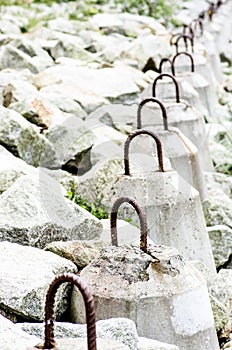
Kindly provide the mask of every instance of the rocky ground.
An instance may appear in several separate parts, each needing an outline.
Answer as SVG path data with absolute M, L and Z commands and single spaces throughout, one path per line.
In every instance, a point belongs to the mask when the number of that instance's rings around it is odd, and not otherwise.
M 2 350 L 24 349 L 42 341 L 41 323 L 44 319 L 44 305 L 47 289 L 54 277 L 64 272 L 77 273 L 99 256 L 101 249 L 111 244 L 109 215 L 113 202 L 119 196 L 133 196 L 142 204 L 149 198 L 145 188 L 152 171 L 159 166 L 156 154 L 146 138 L 131 150 L 131 175 L 141 173 L 140 182 L 131 179 L 126 182 L 121 181 L 124 170 L 124 144 L 129 134 L 137 128 L 137 108 L 142 99 L 151 96 L 154 79 L 159 75 L 159 65 L 162 58 L 173 58 L 176 51 L 173 34 L 181 32 L 184 24 L 189 25 L 202 11 L 207 10 L 204 20 L 192 22 L 192 27 L 195 31 L 193 55 L 196 73 L 189 73 L 190 65 L 186 56 L 176 60 L 176 72 L 183 108 L 175 107 L 165 101 L 170 125 L 179 128 L 188 138 L 188 145 L 198 152 L 199 162 L 196 167 L 200 179 L 196 183 L 201 199 L 200 209 L 204 214 L 204 225 L 202 232 L 207 228 L 217 273 L 212 274 L 200 260 L 191 263 L 206 276 L 215 324 L 221 347 L 230 348 L 230 319 L 232 315 L 232 243 L 232 76 L 232 48 L 231 1 L 221 5 L 210 21 L 211 9 L 206 1 L 178 1 L 170 15 L 168 6 L 157 19 L 140 13 L 149 14 L 149 7 L 140 5 L 129 8 L 129 2 L 125 4 L 84 2 L 36 3 L 24 1 L 8 6 L 4 3 L 0 5 L 0 239 L 0 341 Z M 170 345 L 138 336 L 135 324 L 126 318 L 112 321 L 97 321 L 97 332 L 101 348 L 141 350 L 164 349 L 177 350 L 179 344 Z M 120 245 L 139 240 L 138 217 L 126 207 L 118 223 Z M 66 284 L 57 296 L 56 320 L 70 321 L 67 310 L 70 305 L 71 288 Z M 58 337 L 85 337 L 83 326 L 61 323 L 57 327 Z M 181 199 L 200 197 L 188 186 L 183 196 L 183 182 L 178 182 L 175 188 L 174 207 Z M 166 85 L 163 78 L 157 93 L 161 101 L 174 95 L 172 86 Z M 157 177 L 160 193 L 154 195 L 159 207 L 165 200 L 165 179 Z M 176 119 L 181 115 L 188 120 L 194 120 L 189 130 Z M 164 158 L 165 172 L 178 165 L 175 159 L 170 161 Z M 144 129 L 150 116 L 152 105 L 144 109 Z M 174 224 L 179 220 L 185 231 L 190 230 L 190 225 L 184 224 L 185 210 Z M 163 66 L 163 72 L 171 73 L 167 60 Z M 195 184 L 195 167 L 191 172 L 191 183 Z M 157 125 L 163 124 L 157 108 Z M 178 214 L 170 210 L 168 220 Z M 180 51 L 185 50 L 184 41 L 180 42 Z M 187 48 L 191 53 L 191 42 Z M 164 146 L 164 156 L 168 155 Z

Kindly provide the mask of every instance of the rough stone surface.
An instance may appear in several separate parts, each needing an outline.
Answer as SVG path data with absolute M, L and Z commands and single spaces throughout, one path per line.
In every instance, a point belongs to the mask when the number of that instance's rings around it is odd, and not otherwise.
M 56 156 L 60 165 L 65 164 L 69 162 L 69 166 L 73 169 L 68 170 L 73 173 L 81 175 L 90 169 L 92 165 L 100 159 L 105 159 L 106 155 L 110 155 L 114 154 L 114 149 L 116 148 L 115 152 L 119 152 L 119 146 L 125 141 L 125 135 L 108 126 L 103 124 L 103 123 L 91 120 L 84 122 L 75 116 L 68 117 L 65 122 L 61 124 L 57 124 L 49 128 L 45 135 L 53 145 L 56 151 Z M 109 146 L 112 142 L 114 148 Z
M 134 322 L 128 319 L 122 318 L 111 318 L 113 319 L 101 320 L 96 322 L 96 327 L 97 337 L 102 339 L 109 340 L 117 341 L 123 344 L 131 350 L 138 350 L 138 337 L 136 329 Z M 86 325 L 75 324 L 69 323 L 59 322 L 55 322 L 54 330 L 55 338 L 59 339 L 62 338 L 81 338 L 86 337 Z M 31 335 L 39 336 L 38 337 L 43 338 L 44 325 L 36 323 L 18 323 L 17 326 L 23 330 Z
M 36 248 L 23 246 L 8 242 L 0 242 L 1 261 L 0 268 L 1 271 L 0 276 L 1 281 L 0 286 L 0 312 L 4 313 L 15 321 L 18 317 L 27 320 L 38 320 L 42 321 L 44 317 L 45 298 L 49 285 L 57 275 L 66 272 L 76 272 L 76 266 L 69 261 L 49 252 L 46 252 Z M 66 310 L 67 306 L 67 299 L 69 295 L 69 289 L 67 284 L 63 285 L 58 293 L 57 298 L 57 308 L 56 314 L 59 319 Z
M 37 169 L 28 164 L 24 161 L 21 159 L 16 157 L 2 146 L 0 146 L 0 161 L 1 159 L 0 166 L 0 194 L 1 194 L 11 186 L 20 176 L 28 174 L 32 175 L 36 175 L 37 173 Z
M 210 293 L 224 305 L 226 306 L 228 313 L 231 318 L 232 312 L 232 271 L 231 269 L 221 269 L 217 275 L 217 276 L 214 281 L 212 281 L 209 289 Z
M 58 242 L 53 242 L 47 245 L 44 249 L 44 250 L 52 252 L 73 262 L 78 268 L 82 268 L 88 265 L 99 253 L 100 247 L 97 249 L 96 245 L 94 246 L 89 243 L 83 243 L 76 241 L 69 242 L 57 241 Z
M 61 110 L 45 99 L 38 96 L 34 97 L 30 97 L 24 100 L 11 104 L 10 108 L 14 110 L 19 113 L 30 122 L 40 127 L 48 128 L 50 126 L 55 123 L 60 123 L 64 122 L 67 117 L 65 115 Z
M 72 88 L 75 93 L 75 100 L 84 105 L 82 97 L 83 95 L 90 96 L 95 96 L 98 98 L 105 99 L 109 101 L 120 102 L 128 100 L 132 100 L 136 98 L 139 91 L 137 86 L 130 77 L 128 73 L 127 75 L 118 68 L 108 68 L 93 70 L 95 69 L 88 69 L 84 67 L 76 67 L 74 66 L 70 67 L 66 65 L 62 65 L 59 67 L 51 67 L 42 72 L 46 79 L 46 75 L 56 76 L 56 78 L 60 80 L 65 94 Z M 71 96 L 74 96 L 73 92 Z
M 38 129 L 27 121 L 19 114 L 15 111 L 9 110 L 3 107 L 0 107 L 0 119 L 1 123 L 0 132 L 0 140 L 1 144 L 6 146 L 12 153 L 18 156 L 30 164 L 36 166 L 40 165 L 45 166 L 51 165 L 55 163 L 55 152 L 52 145 L 44 136 L 39 134 Z
M 228 311 L 224 305 L 217 299 L 211 295 L 210 296 L 210 301 L 214 318 L 215 327 L 217 332 L 221 331 L 226 325 L 229 321 L 229 315 Z
M 217 268 L 224 265 L 229 259 L 232 254 L 232 244 L 231 240 L 232 234 L 232 229 L 229 227 L 225 225 L 215 225 L 217 226 L 212 226 L 207 228 L 211 244 L 215 262 Z
M 7 319 L 1 315 L 0 316 L 0 326 L 1 330 L 0 335 L 1 350 L 13 350 L 11 349 L 23 350 L 28 349 L 28 348 L 41 342 L 41 341 L 38 337 L 32 336 L 18 328 L 17 326 Z
M 215 189 L 209 192 L 209 198 L 203 202 L 203 206 L 204 214 L 207 226 L 224 225 L 229 226 L 227 227 L 232 228 L 232 203 L 231 198 L 226 195 L 222 190 Z
M 1 195 L 0 200 L 1 211 L 0 218 L 0 241 L 7 240 L 13 242 L 42 248 L 47 244 L 53 241 L 65 240 L 90 239 L 98 238 L 102 230 L 102 225 L 100 221 L 78 205 L 64 197 L 65 192 L 62 186 L 54 179 L 41 170 L 38 178 L 32 178 L 26 175 L 19 178 L 15 182 L 10 188 Z

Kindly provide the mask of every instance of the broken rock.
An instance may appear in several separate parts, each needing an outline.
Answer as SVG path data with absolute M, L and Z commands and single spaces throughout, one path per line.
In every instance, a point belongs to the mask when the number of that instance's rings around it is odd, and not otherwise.
M 38 320 L 42 321 L 44 318 L 44 307 L 47 290 L 52 280 L 58 275 L 64 272 L 71 272 L 75 273 L 77 270 L 75 265 L 69 261 L 50 252 L 46 252 L 36 248 L 23 246 L 8 242 L 0 242 L 0 256 L 1 254 L 0 275 L 0 313 L 7 315 L 7 317 L 16 321 L 19 319 L 30 320 Z M 68 303 L 67 301 L 69 289 L 67 283 L 59 291 L 57 300 L 56 317 L 59 319 L 66 310 Z

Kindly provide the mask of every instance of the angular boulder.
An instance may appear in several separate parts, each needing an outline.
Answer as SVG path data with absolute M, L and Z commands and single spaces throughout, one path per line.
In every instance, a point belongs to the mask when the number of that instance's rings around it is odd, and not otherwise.
M 0 214 L 0 241 L 7 240 L 13 242 L 42 248 L 47 244 L 53 241 L 60 240 L 94 239 L 99 237 L 102 230 L 102 226 L 101 222 L 87 211 L 64 197 L 65 192 L 62 186 L 54 179 L 46 174 L 41 170 L 38 178 L 25 175 L 16 180 L 14 184 L 6 191 L 1 195 L 0 200 L 1 213 Z
M 0 271 L 0 313 L 15 321 L 22 319 L 27 320 L 38 320 L 42 321 L 44 318 L 45 298 L 50 284 L 56 276 L 65 272 L 77 272 L 76 266 L 66 259 L 60 257 L 50 252 L 46 252 L 36 248 L 24 246 L 4 241 L 6 242 L 0 242 L 0 254 L 1 258 Z M 68 308 L 69 286 L 64 284 L 60 289 L 57 296 L 56 317 L 59 319 Z
M 26 120 L 18 113 L 12 110 L 2 107 L 0 107 L 0 144 L 4 145 L 9 150 L 15 155 L 21 158 L 31 165 L 36 166 L 42 165 L 43 166 L 52 166 L 56 165 L 55 152 L 52 145 L 43 135 L 39 134 L 39 130 L 34 126 Z

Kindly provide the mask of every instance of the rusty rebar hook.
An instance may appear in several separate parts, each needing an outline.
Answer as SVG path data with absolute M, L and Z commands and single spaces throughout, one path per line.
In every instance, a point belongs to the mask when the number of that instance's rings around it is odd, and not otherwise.
M 194 60 L 191 54 L 187 52 L 183 51 L 181 52 L 179 52 L 175 55 L 174 56 L 172 60 L 172 73 L 174 77 L 175 75 L 175 64 L 176 58 L 182 55 L 184 55 L 190 58 L 191 64 L 191 72 L 194 72 L 195 68 L 194 70 Z
M 190 24 L 191 28 L 192 28 L 194 33 L 197 31 L 198 26 L 199 26 L 200 32 L 200 36 L 204 34 L 204 27 L 202 18 L 198 17 L 198 18 L 193 20 Z
M 57 276 L 50 285 L 46 296 L 45 313 L 45 340 L 43 349 L 56 349 L 56 343 L 54 339 L 54 311 L 55 295 L 60 285 L 65 282 L 70 282 L 74 284 L 78 288 L 82 295 L 84 299 L 85 306 L 86 312 L 87 334 L 87 338 L 88 350 L 97 350 L 96 343 L 96 335 L 95 312 L 94 299 L 85 283 L 79 277 L 74 274 L 70 273 L 64 273 L 64 274 Z
M 221 7 L 223 5 L 223 1 L 222 0 L 218 0 L 216 4 L 217 9 Z
M 183 34 L 180 32 L 177 33 L 171 34 L 170 41 L 169 40 L 170 45 L 175 45 L 176 40 L 174 43 L 174 38 L 179 37 L 179 35 Z
M 209 20 L 212 21 L 213 16 L 216 12 L 216 7 L 214 3 L 210 1 L 205 0 L 211 5 L 208 7 L 208 8 L 207 12 Z
M 169 58 L 162 58 L 160 62 L 158 70 L 160 74 L 161 72 L 162 74 L 162 67 L 165 62 L 169 62 L 171 67 L 172 67 L 172 60 Z
M 155 140 L 157 148 L 157 152 L 159 165 L 159 170 L 164 173 L 163 160 L 162 145 L 160 140 L 157 135 L 153 132 L 148 130 L 140 129 L 139 129 L 130 134 L 127 139 L 124 146 L 124 167 L 125 171 L 124 174 L 130 176 L 129 157 L 129 147 L 132 140 L 137 136 L 143 134 L 149 135 Z
M 161 74 L 157 77 L 155 79 L 153 83 L 152 92 L 152 96 L 155 97 L 156 97 L 156 89 L 157 81 L 163 77 L 168 77 L 172 79 L 175 86 L 176 94 L 176 102 L 179 103 L 180 103 L 180 98 L 179 87 L 177 81 L 174 76 L 167 73 L 163 73 Z
M 198 16 L 199 19 L 204 20 L 205 18 L 205 14 L 206 16 L 207 11 L 204 10 L 203 12 L 202 10 Z
M 168 127 L 167 114 L 165 106 L 162 103 L 162 102 L 157 99 L 153 97 L 149 97 L 151 98 L 147 98 L 141 101 L 138 107 L 137 114 L 137 129 L 141 129 L 142 128 L 141 123 L 141 112 L 142 108 L 145 104 L 150 102 L 157 103 L 160 107 L 162 112 L 162 116 L 163 120 L 164 130 L 168 130 Z
M 176 53 L 180 52 L 179 51 L 179 42 L 182 38 L 184 40 L 185 46 L 186 51 L 188 51 L 188 42 L 189 40 L 192 49 L 192 53 L 194 53 L 194 38 L 189 36 L 190 35 L 180 34 L 177 39 L 175 43 L 174 44 L 176 47 Z
M 183 35 L 185 35 L 190 36 L 193 40 L 194 38 L 194 32 L 190 24 L 188 25 L 184 24 L 183 27 Z M 187 32 L 188 29 L 188 34 Z
M 145 214 L 143 210 L 139 204 L 132 198 L 128 197 L 122 197 L 118 199 L 117 199 L 113 205 L 111 212 L 110 222 L 111 228 L 111 242 L 113 246 L 118 246 L 117 229 L 117 220 L 118 210 L 121 205 L 126 202 L 132 205 L 136 211 L 139 217 L 140 223 L 140 249 L 145 253 L 147 253 L 147 223 Z

